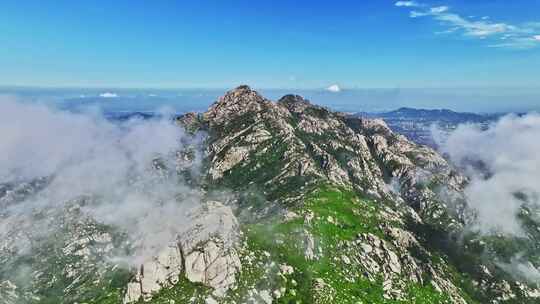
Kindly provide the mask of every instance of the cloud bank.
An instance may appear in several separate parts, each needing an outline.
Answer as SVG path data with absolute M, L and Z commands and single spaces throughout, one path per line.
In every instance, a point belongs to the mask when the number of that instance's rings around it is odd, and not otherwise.
M 537 139 L 540 135 L 540 114 L 529 114 L 524 116 L 508 115 L 492 125 L 486 130 L 482 130 L 480 126 L 474 125 L 461 125 L 443 142 L 439 142 L 440 149 L 449 156 L 454 163 L 465 168 L 471 177 L 471 181 L 465 192 L 469 206 L 477 211 L 478 218 L 474 228 L 483 233 L 502 233 L 514 236 L 524 236 L 524 230 L 519 216 L 522 211 L 522 207 L 525 203 L 533 209 L 540 210 L 540 143 Z
M 534 264 L 535 258 L 534 247 L 540 227 L 540 144 L 538 140 L 540 133 L 540 114 L 530 114 L 523 116 L 509 115 L 502 118 L 485 129 L 478 125 L 462 125 L 448 135 L 435 132 L 434 137 L 438 141 L 440 149 L 449 156 L 454 164 L 465 169 L 471 181 L 465 189 L 465 196 L 468 206 L 475 214 L 473 221 L 467 227 L 481 235 L 528 243 L 528 248 L 521 248 L 509 261 L 505 259 L 494 261 L 498 267 L 519 280 L 525 280 L 532 283 L 538 283 L 540 279 L 540 269 Z
M 89 203 L 81 205 L 83 213 L 95 221 L 127 232 L 137 249 L 132 256 L 128 257 L 129 263 L 138 264 L 152 256 L 174 239 L 181 232 L 189 212 L 200 205 L 203 194 L 188 185 L 176 171 L 180 165 L 176 151 L 188 149 L 195 149 L 194 173 L 201 155 L 197 149 L 204 137 L 187 135 L 167 117 L 151 120 L 132 120 L 116 124 L 108 121 L 98 114 L 76 114 L 60 111 L 44 106 L 3 98 L 0 103 L 0 184 L 24 182 L 46 177 L 48 181 L 44 189 L 20 202 L 2 206 L 0 221 L 0 238 L 5 239 L 13 230 L 9 223 L 27 223 L 17 228 L 19 236 L 54 233 L 48 230 L 49 220 L 36 218 L 36 214 L 43 212 L 60 214 L 74 202 L 86 197 Z

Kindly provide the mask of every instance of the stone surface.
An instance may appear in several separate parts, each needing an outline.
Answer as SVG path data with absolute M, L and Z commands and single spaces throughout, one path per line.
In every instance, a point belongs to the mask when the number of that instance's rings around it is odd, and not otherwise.
M 143 263 L 140 268 L 133 282 L 128 285 L 128 291 L 124 298 L 124 303 L 131 303 L 141 298 L 147 300 L 151 299 L 152 295 L 161 289 L 170 287 L 177 283 L 183 274 L 191 282 L 201 283 L 213 289 L 213 294 L 217 297 L 223 296 L 228 289 L 234 286 L 237 273 L 241 270 L 241 263 L 234 247 L 239 237 L 238 223 L 231 209 L 219 202 L 209 201 L 203 206 L 192 211 L 186 223 L 188 225 L 178 237 L 175 243 L 160 251 L 159 255 Z

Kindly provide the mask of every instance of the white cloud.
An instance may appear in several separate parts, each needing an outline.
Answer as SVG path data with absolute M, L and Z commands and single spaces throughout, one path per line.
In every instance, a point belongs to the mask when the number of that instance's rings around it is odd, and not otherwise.
M 504 33 L 508 32 L 512 27 L 508 25 L 503 23 L 492 23 L 475 21 L 471 21 L 467 20 L 456 14 L 440 14 L 434 18 L 441 21 L 447 22 L 453 26 L 458 26 L 464 31 L 465 35 L 472 36 L 483 37 L 498 34 Z
M 429 15 L 428 13 L 416 11 L 411 11 L 409 15 L 412 19 L 413 18 L 421 17 Z
M 536 139 L 540 133 L 540 114 L 529 114 L 524 116 L 509 115 L 502 118 L 485 129 L 477 125 L 460 125 L 444 142 L 444 137 L 434 137 L 440 144 L 441 150 L 448 155 L 455 164 L 466 169 L 471 180 L 465 189 L 465 196 L 468 206 L 474 210 L 475 218 L 469 225 L 470 229 L 484 235 L 496 235 L 526 239 L 530 242 L 536 242 L 528 229 L 536 229 L 523 221 L 522 217 L 528 215 L 530 221 L 540 224 L 540 156 L 540 144 Z M 499 267 L 519 280 L 526 280 L 533 283 L 540 282 L 540 269 L 536 266 L 524 255 L 517 253 L 509 262 L 495 261 Z M 524 210 L 522 206 L 526 206 L 528 210 Z
M 341 87 L 340 89 L 339 85 L 335 84 L 330 86 L 326 89 L 326 90 L 330 92 L 337 93 L 337 92 L 341 92 Z
M 425 7 L 425 9 L 410 11 L 409 15 L 411 18 L 430 17 L 439 22 L 444 26 L 448 26 L 451 30 L 441 31 L 435 33 L 444 33 L 461 32 L 464 36 L 481 39 L 491 38 L 496 39 L 501 38 L 508 41 L 504 43 L 495 43 L 488 46 L 492 47 L 519 48 L 530 48 L 540 45 L 535 42 L 538 41 L 537 36 L 531 37 L 534 33 L 536 28 L 540 28 L 540 22 L 530 22 L 519 25 L 515 25 L 507 23 L 491 21 L 490 16 L 484 16 L 477 20 L 473 20 L 473 16 L 465 17 L 458 14 L 451 12 L 449 6 L 434 6 L 430 7 L 424 4 L 415 2 L 414 5 L 407 5 L 403 3 L 396 3 L 396 6 L 421 8 Z
M 118 96 L 118 94 L 110 92 L 106 92 L 99 94 L 99 97 L 106 98 L 117 98 Z
M 449 155 L 453 162 L 468 169 L 471 180 L 465 192 L 469 206 L 477 211 L 477 221 L 474 227 L 479 231 L 485 233 L 501 232 L 510 235 L 522 236 L 524 232 L 518 215 L 524 202 L 522 198 L 515 194 L 520 193 L 527 197 L 527 203 L 540 209 L 540 153 L 540 142 L 533 140 L 540 135 L 540 114 L 530 114 L 522 117 L 511 115 L 505 117 L 485 130 L 475 125 L 461 125 L 451 134 L 445 142 L 440 143 L 441 151 Z M 481 164 L 483 169 L 479 170 L 470 164 Z
M 482 21 L 471 21 L 457 14 L 452 13 L 448 13 L 448 7 L 438 7 L 436 8 L 431 8 L 429 12 L 425 12 L 423 16 L 432 16 L 436 20 L 441 21 L 453 27 L 457 27 L 463 30 L 464 34 L 468 36 L 484 37 L 496 34 L 505 33 L 510 31 L 514 28 L 512 26 L 504 23 L 494 23 Z
M 449 10 L 449 7 L 447 6 L 441 6 L 437 7 L 434 7 L 430 8 L 430 12 L 433 14 L 439 14 L 445 12 Z
M 518 256 L 511 259 L 510 263 L 497 263 L 497 265 L 507 272 L 513 275 L 517 279 L 524 279 L 530 282 L 540 282 L 540 269 L 535 267 L 530 261 L 524 262 L 519 260 L 523 257 Z
M 540 41 L 540 35 L 536 35 L 532 37 L 534 38 L 533 39 L 537 41 Z
M 511 36 L 504 36 L 499 38 L 504 42 L 491 44 L 487 47 L 496 48 L 501 48 L 524 49 L 528 49 L 533 48 L 540 45 L 540 39 L 533 37 L 515 37 Z
M 416 7 L 420 6 L 419 3 L 418 3 L 414 1 L 397 1 L 395 4 L 395 6 L 402 7 Z
M 2 223 L 10 223 L 9 219 L 24 219 L 28 226 L 17 228 L 25 235 L 55 233 L 38 227 L 49 227 L 48 219 L 34 217 L 42 210 L 61 213 L 72 200 L 88 195 L 97 199 L 81 209 L 84 213 L 98 222 L 118 228 L 128 233 L 138 247 L 137 252 L 128 260 L 136 264 L 154 255 L 172 241 L 185 228 L 186 213 L 200 205 L 202 194 L 182 181 L 178 175 L 168 171 L 161 174 L 152 169 L 152 162 L 159 156 L 165 166 L 173 170 L 177 167 L 176 151 L 185 147 L 197 146 L 203 140 L 188 135 L 168 118 L 144 121 L 136 120 L 114 124 L 95 114 L 76 114 L 55 110 L 48 107 L 9 99 L 0 99 L 0 155 L 0 183 L 49 177 L 50 181 L 38 196 L 29 198 L 12 206 L 4 208 L 0 225 L 0 240 L 11 230 Z M 196 149 L 195 153 L 200 156 L 203 152 Z

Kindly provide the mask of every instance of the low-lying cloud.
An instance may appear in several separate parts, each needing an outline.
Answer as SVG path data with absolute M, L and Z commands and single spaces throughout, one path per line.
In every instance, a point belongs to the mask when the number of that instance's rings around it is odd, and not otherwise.
M 141 120 L 131 120 L 120 123 L 112 123 L 96 113 L 77 114 L 55 110 L 47 106 L 21 102 L 14 99 L 2 98 L 0 105 L 0 184 L 30 181 L 44 177 L 49 178 L 46 187 L 34 195 L 2 208 L 0 220 L 0 237 L 10 233 L 10 220 L 15 219 L 20 222 L 25 220 L 31 224 L 17 228 L 41 231 L 18 231 L 20 236 L 47 233 L 47 220 L 37 221 L 34 214 L 44 210 L 60 212 L 75 200 L 85 197 L 93 198 L 93 203 L 82 206 L 83 212 L 98 223 L 108 225 L 127 232 L 137 247 L 136 252 L 128 259 L 130 263 L 137 264 L 157 253 L 180 233 L 190 210 L 199 206 L 203 195 L 198 189 L 190 187 L 176 171 L 178 164 L 177 151 L 185 149 L 197 149 L 204 137 L 187 135 L 164 114 L 161 119 Z M 200 157 L 202 151 L 195 151 L 194 155 Z M 193 164 L 196 169 L 198 162 L 196 158 Z
M 471 181 L 465 189 L 465 196 L 468 206 L 475 214 L 467 228 L 484 236 L 493 236 L 529 242 L 535 242 L 533 235 L 539 231 L 531 231 L 540 221 L 540 143 L 537 139 L 540 135 L 540 114 L 529 114 L 524 116 L 508 115 L 487 127 L 470 124 L 461 125 L 454 131 L 449 134 L 435 133 L 434 138 L 439 141 L 440 150 L 448 155 L 454 164 L 464 169 Z M 517 279 L 537 283 L 540 279 L 540 271 L 524 252 L 515 252 L 510 261 L 501 260 L 495 261 L 498 267 Z M 523 217 L 528 217 L 526 225 Z
M 519 215 L 524 204 L 531 206 L 534 210 L 540 206 L 540 161 L 540 143 L 537 139 L 540 135 L 540 114 L 529 114 L 524 116 L 508 115 L 491 125 L 485 130 L 477 125 L 462 125 L 452 132 L 444 142 L 439 143 L 441 151 L 448 155 L 454 163 L 466 169 L 471 179 L 470 183 L 465 192 L 469 206 L 477 212 L 477 220 L 474 228 L 483 233 L 491 233 L 495 232 L 515 236 L 524 236 L 524 230 Z

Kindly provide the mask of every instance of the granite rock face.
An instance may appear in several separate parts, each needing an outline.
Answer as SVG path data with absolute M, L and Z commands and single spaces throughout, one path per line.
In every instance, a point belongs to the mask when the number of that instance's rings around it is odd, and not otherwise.
M 218 202 L 208 202 L 206 205 L 192 212 L 188 221 L 189 225 L 173 244 L 163 250 L 156 256 L 140 265 L 134 280 L 128 284 L 127 291 L 124 298 L 124 303 L 130 303 L 138 301 L 139 299 L 150 300 L 153 294 L 164 288 L 168 288 L 177 284 L 181 276 L 192 282 L 201 283 L 213 289 L 216 297 L 223 296 L 228 289 L 234 286 L 237 273 L 241 270 L 241 263 L 234 247 L 239 237 L 238 223 L 230 207 L 225 206 Z

